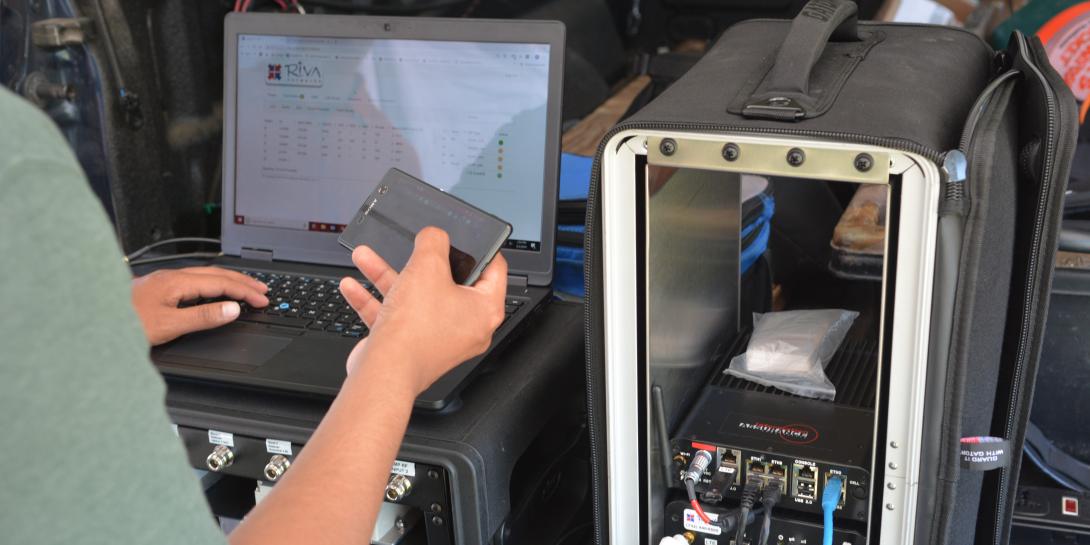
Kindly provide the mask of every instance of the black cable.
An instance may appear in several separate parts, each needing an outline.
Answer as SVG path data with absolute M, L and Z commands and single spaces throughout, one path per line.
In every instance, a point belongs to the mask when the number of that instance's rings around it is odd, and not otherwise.
M 662 459 L 664 475 L 663 475 L 665 486 L 670 487 L 673 483 L 674 473 L 671 457 L 672 452 L 669 441 L 662 389 L 659 385 L 655 385 L 651 388 L 653 409 L 658 429 L 658 437 L 660 452 Z
M 1035 465 L 1046 475 L 1061 485 L 1076 492 L 1087 493 L 1090 491 L 1079 485 L 1070 477 L 1050 466 L 1045 462 L 1039 452 L 1027 443 L 1024 446 L 1023 451 L 1030 460 Z
M 124 258 L 125 263 L 133 264 L 132 261 L 152 250 L 156 248 L 171 244 L 194 243 L 221 244 L 219 239 L 204 237 L 176 237 L 155 242 L 128 254 Z
M 781 498 L 782 492 L 779 479 L 774 479 L 766 483 L 762 492 L 761 503 L 764 509 L 763 520 L 759 539 L 758 541 L 759 545 L 766 545 L 770 535 L 771 517 L 773 508 Z
M 735 544 L 744 544 L 745 529 L 748 524 L 748 519 L 751 510 L 756 500 L 759 489 L 759 484 L 757 480 L 753 479 L 747 479 L 743 490 L 735 538 Z

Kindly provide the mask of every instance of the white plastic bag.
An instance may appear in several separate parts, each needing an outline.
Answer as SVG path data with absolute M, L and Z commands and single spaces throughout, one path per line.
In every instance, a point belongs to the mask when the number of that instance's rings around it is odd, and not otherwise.
M 824 367 L 832 358 L 857 316 L 858 312 L 836 309 L 773 312 L 753 315 L 754 329 L 746 351 L 732 359 L 725 373 L 800 396 L 828 400 L 835 399 L 835 387 L 824 374 Z

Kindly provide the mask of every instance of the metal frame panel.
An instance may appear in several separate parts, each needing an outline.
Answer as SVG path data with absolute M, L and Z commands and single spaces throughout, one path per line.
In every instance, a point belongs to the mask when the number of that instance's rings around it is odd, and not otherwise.
M 941 175 L 936 166 L 921 156 L 877 147 L 775 136 L 733 135 L 699 135 L 658 131 L 623 131 L 608 141 L 602 161 L 602 220 L 604 335 L 607 460 L 608 522 L 611 543 L 640 543 L 641 527 L 650 531 L 650 521 L 640 521 L 641 497 L 651 498 L 652 482 L 640 482 L 640 474 L 655 475 L 655 468 L 640 468 L 640 410 L 645 422 L 652 423 L 650 392 L 640 390 L 640 371 L 648 363 L 638 361 L 637 335 L 648 335 L 647 324 L 638 323 L 638 297 L 649 297 L 649 293 L 639 293 L 635 271 L 644 264 L 637 263 L 637 191 L 647 191 L 636 184 L 636 155 L 646 155 L 651 163 L 661 162 L 674 166 L 867 183 L 888 183 L 890 174 L 902 176 L 896 279 L 893 324 L 881 323 L 882 336 L 892 326 L 891 346 L 880 345 L 880 357 L 890 350 L 890 392 L 888 401 L 879 397 L 878 404 L 888 403 L 885 467 L 872 470 L 872 499 L 881 487 L 883 508 L 872 512 L 870 539 L 879 538 L 884 545 L 908 544 L 913 541 L 920 459 L 924 395 Z M 793 167 L 785 161 L 757 166 L 749 162 L 722 160 L 720 151 L 727 142 L 737 143 L 755 157 L 782 157 L 783 149 L 802 148 L 809 157 L 825 158 Z M 876 159 L 872 171 L 861 172 L 848 159 L 865 152 Z M 660 145 L 668 137 L 678 146 L 671 155 L 662 155 Z M 684 159 L 681 149 L 702 150 L 697 158 Z

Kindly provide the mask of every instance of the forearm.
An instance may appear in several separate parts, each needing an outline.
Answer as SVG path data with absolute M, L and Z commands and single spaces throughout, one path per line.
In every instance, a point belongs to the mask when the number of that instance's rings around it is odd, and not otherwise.
M 351 374 L 323 421 L 284 477 L 231 535 L 232 545 L 273 545 L 281 543 L 368 544 L 382 499 L 382 493 L 411 412 L 414 398 L 414 377 L 403 376 L 399 350 L 369 347 L 361 366 Z

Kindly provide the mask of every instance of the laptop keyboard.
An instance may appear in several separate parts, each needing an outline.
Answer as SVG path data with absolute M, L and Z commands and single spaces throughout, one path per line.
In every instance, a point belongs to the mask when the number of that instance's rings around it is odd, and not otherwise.
M 237 321 L 264 324 L 319 331 L 346 337 L 360 338 L 368 334 L 368 328 L 341 295 L 339 288 L 340 279 L 245 270 L 239 271 L 266 284 L 269 289 L 267 296 L 270 302 L 265 308 L 255 308 L 241 302 L 242 312 Z M 507 297 L 504 324 L 523 304 L 523 300 Z M 362 284 L 373 295 L 381 301 L 382 297 L 378 290 L 368 283 Z

